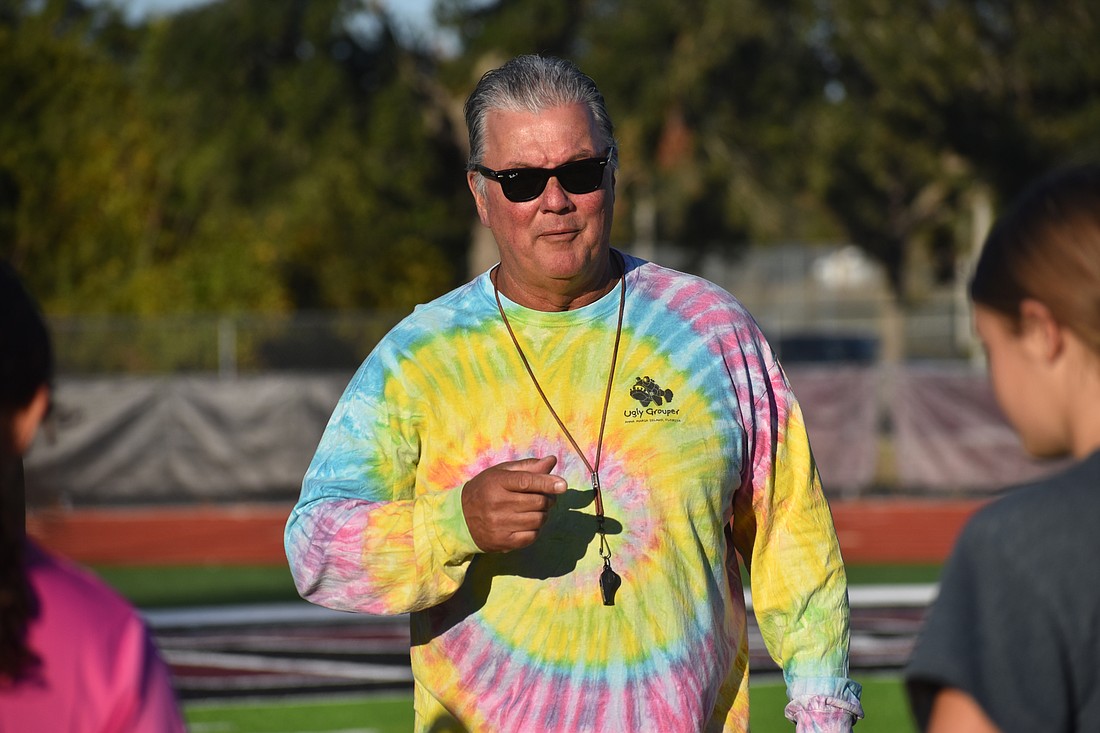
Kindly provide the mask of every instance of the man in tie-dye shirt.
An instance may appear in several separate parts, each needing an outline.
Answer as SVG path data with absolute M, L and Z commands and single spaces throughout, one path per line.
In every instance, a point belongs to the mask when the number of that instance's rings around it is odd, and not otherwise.
M 299 592 L 320 605 L 375 614 L 410 613 L 417 731 L 747 731 L 749 718 L 746 607 L 737 557 L 749 570 L 756 616 L 769 651 L 783 668 L 790 699 L 786 712 L 800 731 L 847 731 L 862 714 L 859 684 L 848 678 L 848 610 L 845 572 L 801 415 L 785 376 L 752 318 L 732 296 L 707 281 L 634 258 L 609 247 L 617 161 L 611 124 L 595 84 L 567 61 L 525 55 L 484 76 L 465 106 L 471 141 L 469 182 L 481 222 L 493 230 L 501 263 L 471 282 L 416 310 L 383 339 L 352 378 L 326 429 L 286 529 L 286 549 Z

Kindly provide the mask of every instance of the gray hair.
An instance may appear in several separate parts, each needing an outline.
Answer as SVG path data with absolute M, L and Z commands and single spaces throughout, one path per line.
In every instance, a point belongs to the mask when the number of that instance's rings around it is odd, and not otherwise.
M 614 147 L 611 164 L 613 171 L 617 166 L 617 146 L 614 139 L 613 127 L 604 99 L 595 82 L 570 61 L 554 57 L 535 55 L 521 55 L 484 74 L 466 101 L 464 111 L 470 145 L 468 170 L 474 170 L 476 165 L 481 164 L 485 153 L 486 117 L 490 110 L 523 111 L 537 113 L 547 109 L 579 103 L 587 106 L 606 147 Z

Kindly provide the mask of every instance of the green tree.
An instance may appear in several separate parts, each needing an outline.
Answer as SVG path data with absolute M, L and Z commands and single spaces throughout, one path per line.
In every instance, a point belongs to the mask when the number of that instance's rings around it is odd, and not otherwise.
M 973 192 L 989 189 L 1000 202 L 1012 196 L 1028 181 L 1053 166 L 1100 152 L 1094 131 L 1100 118 L 1100 9 L 1088 1 L 1059 3 L 941 0 L 901 4 L 869 0 L 833 0 L 821 17 L 818 50 L 831 75 L 834 102 L 822 109 L 814 145 L 820 166 L 813 190 L 837 216 L 852 239 L 884 263 L 897 293 L 906 294 L 906 267 L 916 248 L 926 248 L 943 264 L 941 275 L 950 276 L 958 250 L 970 243 L 959 227 L 969 219 Z
M 80 308 L 112 288 L 139 255 L 147 230 L 150 199 L 147 185 L 155 170 L 150 147 L 154 133 L 137 109 L 137 101 L 114 59 L 103 49 L 85 41 L 90 33 L 113 31 L 116 44 L 122 36 L 119 18 L 108 11 L 90 12 L 77 3 L 52 0 L 31 13 L 23 2 L 6 4 L 0 23 L 0 96 L 8 108 L 0 121 L 0 251 L 25 273 L 31 285 L 55 310 L 70 311 Z
M 338 0 L 296 1 L 275 6 L 255 0 L 223 0 L 137 27 L 126 26 L 110 7 L 54 0 L 44 3 L 7 3 L 0 7 L 0 91 L 13 110 L 0 121 L 0 230 L 4 255 L 14 260 L 51 311 L 151 313 L 319 308 L 406 308 L 442 292 L 461 277 L 471 212 L 450 117 L 438 104 L 432 59 L 399 44 L 384 14 L 368 5 Z
M 316 308 L 409 308 L 463 279 L 473 211 L 462 175 L 465 140 L 458 109 L 481 72 L 517 53 L 539 51 L 573 58 L 600 83 L 616 120 L 622 159 L 615 237 L 620 242 L 673 241 L 702 254 L 709 247 L 782 240 L 850 239 L 883 263 L 898 294 L 910 293 L 909 271 L 919 252 L 929 252 L 945 277 L 968 242 L 967 222 L 982 191 L 999 204 L 1049 166 L 1100 154 L 1100 8 L 1085 0 L 1043 5 L 1036 0 L 925 0 L 900 6 L 879 0 L 496 0 L 437 0 L 438 17 L 461 36 L 459 56 L 442 61 L 400 42 L 377 3 L 348 0 L 222 0 L 143 25 L 129 26 L 107 5 L 65 0 L 0 3 L 0 97 L 11 111 L 0 118 L 0 253 L 14 260 L 52 311 L 168 312 Z
M 619 205 L 615 236 L 620 239 L 673 241 L 701 254 L 709 248 L 758 241 L 834 236 L 838 230 L 826 211 L 800 193 L 805 190 L 803 161 L 813 107 L 807 101 L 821 97 L 825 76 L 814 50 L 806 43 L 808 3 L 747 0 L 581 0 L 567 4 L 536 1 L 486 3 L 467 0 L 443 0 L 439 17 L 466 39 L 465 52 L 449 67 L 447 80 L 455 89 L 468 88 L 481 70 L 518 53 L 543 52 L 572 58 L 601 85 L 616 123 L 624 165 L 618 181 Z
M 602 3 L 586 30 L 584 64 L 595 71 L 615 109 L 622 111 L 623 146 L 638 165 L 623 177 L 641 199 L 652 198 L 656 206 L 656 237 L 700 250 L 723 244 L 829 237 L 836 232 L 827 214 L 803 198 L 808 133 L 812 126 L 815 101 L 821 97 L 823 76 L 814 54 L 803 39 L 807 33 L 806 3 L 712 0 L 684 2 L 648 0 L 635 3 Z
M 431 66 L 425 58 L 400 47 L 382 16 L 354 4 L 332 1 L 287 3 L 276 8 L 256 0 L 217 3 L 177 15 L 153 29 L 141 84 L 172 147 L 162 160 L 171 173 L 177 230 L 187 234 L 186 249 L 207 261 L 225 252 L 227 234 L 233 246 L 252 251 L 241 265 L 270 271 L 281 286 L 285 305 L 301 308 L 408 307 L 441 292 L 456 280 L 466 244 L 468 204 L 462 196 L 461 160 L 443 118 L 433 113 L 430 91 Z M 243 280 L 232 276 L 222 284 L 228 290 Z
M 910 293 L 910 271 L 918 253 L 928 253 L 942 277 L 953 276 L 959 250 L 970 246 L 968 224 L 976 194 L 987 190 L 1000 202 L 1051 165 L 1098 154 L 1095 130 L 1100 119 L 1100 8 L 1084 0 L 1049 5 L 1033 0 L 924 0 L 900 5 L 882 0 L 684 0 L 579 0 L 554 7 L 542 0 L 485 3 L 478 0 L 438 0 L 439 17 L 464 38 L 464 53 L 449 68 L 451 86 L 470 84 L 477 71 L 519 52 L 549 52 L 573 58 L 601 84 L 617 122 L 625 165 L 620 178 L 619 237 L 670 240 L 698 249 L 710 243 L 847 237 L 882 263 L 897 294 Z

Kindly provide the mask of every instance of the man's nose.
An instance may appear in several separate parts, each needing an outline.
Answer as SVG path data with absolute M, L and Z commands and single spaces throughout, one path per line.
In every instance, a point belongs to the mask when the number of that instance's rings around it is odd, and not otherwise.
M 550 177 L 540 198 L 540 204 L 542 209 L 549 211 L 559 211 L 571 209 L 573 204 L 569 194 L 561 185 L 556 177 Z

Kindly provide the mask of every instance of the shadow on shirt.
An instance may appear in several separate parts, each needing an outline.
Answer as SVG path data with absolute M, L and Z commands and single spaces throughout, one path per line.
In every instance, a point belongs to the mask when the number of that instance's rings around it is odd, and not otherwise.
M 478 555 L 473 559 L 460 589 L 451 598 L 429 610 L 430 629 L 419 629 L 419 624 L 413 623 L 413 645 L 427 643 L 430 639 L 443 634 L 483 608 L 492 592 L 495 578 L 510 576 L 545 581 L 568 576 L 576 570 L 578 562 L 590 552 L 595 556 L 598 552 L 598 521 L 593 508 L 594 490 L 567 489 L 558 499 L 535 542 L 525 548 L 505 553 L 487 553 Z M 623 524 L 612 517 L 604 517 L 604 533 L 610 538 L 623 533 Z M 577 584 L 598 598 L 597 574 L 590 578 L 578 579 Z M 614 553 L 614 539 L 609 542 Z

